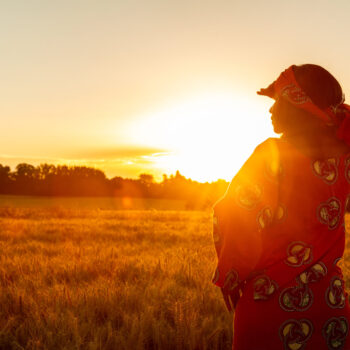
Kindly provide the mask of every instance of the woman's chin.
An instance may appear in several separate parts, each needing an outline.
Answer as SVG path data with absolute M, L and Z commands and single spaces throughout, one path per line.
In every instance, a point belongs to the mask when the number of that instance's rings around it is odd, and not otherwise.
M 273 125 L 273 129 L 276 134 L 280 134 L 284 132 L 277 126 L 273 124 L 271 125 Z

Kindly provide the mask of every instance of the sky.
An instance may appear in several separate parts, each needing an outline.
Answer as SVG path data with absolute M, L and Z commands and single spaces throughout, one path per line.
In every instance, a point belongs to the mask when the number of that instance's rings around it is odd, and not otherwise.
M 350 101 L 350 47 L 347 43 L 347 35 L 350 31 L 350 2 L 346 0 L 311 0 L 305 1 L 263 0 L 109 0 L 52 0 L 48 1 L 16 0 L 0 0 L 0 120 L 1 124 L 0 151 L 0 163 L 14 169 L 18 163 L 26 162 L 35 165 L 45 163 L 93 166 L 104 171 L 108 177 L 120 176 L 136 178 L 142 173 L 151 173 L 159 180 L 163 174 L 171 174 L 178 170 L 184 175 L 198 181 L 214 181 L 219 178 L 230 180 L 259 143 L 269 137 L 276 137 L 272 130 L 269 111 L 272 101 L 256 95 L 256 91 L 272 82 L 281 71 L 293 64 L 312 63 L 322 65 L 338 79 Z

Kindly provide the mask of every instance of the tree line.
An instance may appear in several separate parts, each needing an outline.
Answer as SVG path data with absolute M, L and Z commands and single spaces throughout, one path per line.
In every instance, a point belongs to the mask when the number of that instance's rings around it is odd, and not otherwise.
M 220 180 L 210 183 L 202 183 L 186 178 L 178 171 L 172 176 L 163 175 L 163 180 L 160 182 L 155 182 L 153 176 L 149 174 L 142 174 L 136 179 L 123 178 L 118 176 L 108 179 L 103 171 L 94 168 L 83 166 L 75 166 L 44 164 L 37 166 L 25 163 L 19 163 L 13 172 L 9 166 L 0 165 L 0 194 L 44 196 L 103 196 L 149 198 L 157 198 L 186 200 L 188 208 L 193 208 L 210 206 L 225 193 L 228 184 L 225 180 Z

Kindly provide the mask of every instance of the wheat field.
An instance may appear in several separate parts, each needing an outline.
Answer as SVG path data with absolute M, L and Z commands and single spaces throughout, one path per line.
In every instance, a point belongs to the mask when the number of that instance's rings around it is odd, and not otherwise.
M 210 283 L 216 260 L 211 234 L 212 217 L 210 212 L 160 211 L 70 210 L 59 208 L 0 208 L 0 349 L 182 349 L 230 349 L 232 337 L 232 317 L 226 310 L 219 290 Z M 348 258 L 343 265 L 346 281 L 350 281 Z
M 225 309 L 220 291 L 210 283 L 216 260 L 211 235 L 211 212 L 80 210 L 46 209 L 2 208 L 0 214 L 0 349 L 230 349 L 232 317 Z

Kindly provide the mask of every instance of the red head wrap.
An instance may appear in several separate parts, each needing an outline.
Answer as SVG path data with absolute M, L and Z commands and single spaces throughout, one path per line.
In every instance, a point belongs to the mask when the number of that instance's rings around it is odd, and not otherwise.
M 306 111 L 322 120 L 326 125 L 338 127 L 336 136 L 350 145 L 350 106 L 343 103 L 345 99 L 335 106 L 330 106 L 325 109 L 322 109 L 315 104 L 313 102 L 309 96 L 305 93 L 296 80 L 293 68 L 293 66 L 291 66 L 283 72 L 282 72 L 276 81 L 266 88 L 258 91 L 258 94 L 268 96 L 275 99 L 279 96 L 281 96 L 297 107 Z M 338 118 L 340 114 L 342 118 Z

